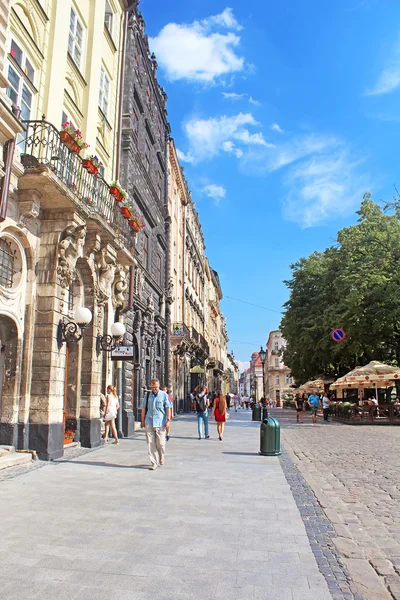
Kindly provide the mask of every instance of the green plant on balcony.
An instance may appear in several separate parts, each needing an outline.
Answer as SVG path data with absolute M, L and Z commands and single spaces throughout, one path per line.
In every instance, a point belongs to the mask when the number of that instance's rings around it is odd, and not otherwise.
M 122 203 L 120 207 L 120 211 L 122 215 L 126 220 L 130 220 L 133 212 L 132 208 L 129 203 L 129 202 L 126 201 Z
M 118 181 L 113 181 L 110 186 L 110 194 L 113 195 L 117 202 L 121 202 L 126 201 L 127 197 L 127 193 L 120 185 Z
M 140 232 L 145 227 L 145 223 L 142 217 L 140 217 L 131 207 L 130 211 L 131 213 L 130 218 L 128 223 L 131 229 L 136 232 Z
M 62 126 L 62 130 L 60 133 L 60 139 L 72 153 L 78 154 L 81 150 L 90 147 L 82 138 L 82 132 L 74 127 L 72 123 L 67 121 Z

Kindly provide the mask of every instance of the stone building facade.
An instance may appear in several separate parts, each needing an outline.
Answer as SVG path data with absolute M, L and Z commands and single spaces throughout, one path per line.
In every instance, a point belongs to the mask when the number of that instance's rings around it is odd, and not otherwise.
M 293 392 L 291 387 L 293 380 L 290 369 L 283 363 L 282 356 L 282 351 L 286 343 L 279 330 L 274 330 L 269 333 L 266 349 L 267 354 L 264 367 L 265 375 L 265 380 L 266 394 L 269 399 L 274 400 L 280 407 L 283 394 Z
M 99 395 L 108 383 L 117 383 L 117 373 L 108 353 L 99 348 L 99 338 L 108 335 L 114 321 L 120 320 L 128 302 L 128 269 L 133 266 L 135 236 L 124 220 L 109 190 L 109 183 L 116 175 L 119 128 L 119 96 L 123 31 L 119 24 L 124 21 L 126 2 L 55 1 L 35 2 L 24 0 L 8 3 L 2 0 L 0 8 L 0 62 L 5 67 L 0 82 L 0 133 L 4 156 L 0 218 L 0 442 L 37 450 L 41 458 L 49 459 L 61 456 L 68 440 L 64 431 L 71 431 L 74 440 L 90 447 L 100 445 Z M 60 138 L 60 126 L 67 119 L 79 128 L 90 147 L 81 151 Z M 91 310 L 92 319 L 84 331 L 74 317 L 78 307 Z M 95 153 L 103 164 L 97 174 L 89 173 L 83 159 Z M 90 51 L 95 42 L 96 52 Z
M 126 315 L 127 343 L 134 345 L 135 363 L 124 363 L 124 403 L 126 407 L 124 433 L 131 434 L 133 423 L 128 410 L 133 401 L 134 416 L 138 417 L 138 409 L 145 390 L 149 388 L 151 378 L 157 377 L 161 383 L 170 386 L 171 377 L 169 340 L 170 318 L 170 305 L 173 299 L 173 287 L 170 278 L 170 220 L 167 201 L 167 147 L 169 132 L 166 109 L 166 93 L 157 82 L 157 66 L 156 57 L 150 53 L 143 17 L 136 3 L 130 7 L 126 36 L 125 69 L 123 96 L 122 137 L 120 179 L 123 187 L 128 191 L 134 207 L 143 217 L 145 227 L 138 237 L 135 251 L 136 265 L 132 272 L 132 284 L 129 310 Z

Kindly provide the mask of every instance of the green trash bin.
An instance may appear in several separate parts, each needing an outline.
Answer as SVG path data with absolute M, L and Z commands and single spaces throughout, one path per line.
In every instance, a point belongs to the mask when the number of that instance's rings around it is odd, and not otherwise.
M 257 403 L 253 406 L 252 413 L 252 421 L 261 421 L 261 406 Z
M 280 447 L 280 425 L 277 419 L 270 417 L 268 419 L 264 419 L 260 427 L 260 450 L 259 454 L 269 456 L 276 456 L 281 454 Z

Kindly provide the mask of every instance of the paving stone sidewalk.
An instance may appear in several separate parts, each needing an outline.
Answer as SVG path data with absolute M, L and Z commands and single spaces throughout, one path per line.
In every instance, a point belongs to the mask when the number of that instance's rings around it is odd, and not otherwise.
M 400 600 L 400 465 L 397 453 L 400 437 L 400 428 L 393 426 L 352 426 L 319 421 L 314 426 L 307 414 L 304 425 L 295 425 L 295 412 L 281 410 L 282 437 L 285 446 L 334 527 L 336 536 L 333 540 L 351 576 L 356 588 L 365 600 Z
M 198 440 L 195 417 L 183 417 L 173 424 L 172 439 L 168 442 L 166 464 L 155 471 L 149 471 L 146 447 L 143 434 L 70 460 L 51 464 L 0 483 L 1 538 L 0 587 L 2 600 L 173 600 L 209 599 L 245 600 L 332 600 L 327 584 L 316 563 L 303 522 L 278 457 L 259 457 L 259 424 L 251 423 L 249 412 L 233 413 L 227 427 L 224 441 L 219 443 L 212 423 L 210 440 Z

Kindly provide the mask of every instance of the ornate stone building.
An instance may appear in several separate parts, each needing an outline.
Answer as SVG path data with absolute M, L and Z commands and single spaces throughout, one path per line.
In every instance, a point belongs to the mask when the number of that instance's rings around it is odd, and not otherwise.
M 130 307 L 126 317 L 127 341 L 134 345 L 136 359 L 134 363 L 124 363 L 124 389 L 125 399 L 133 404 L 136 415 L 144 392 L 149 386 L 152 377 L 159 377 L 161 384 L 170 385 L 170 353 L 169 349 L 170 305 L 173 299 L 173 290 L 169 269 L 170 221 L 167 202 L 167 147 L 169 132 L 166 109 L 167 95 L 157 82 L 157 66 L 156 57 L 150 53 L 143 17 L 137 6 L 138 2 L 130 8 L 126 35 L 125 70 L 123 94 L 123 118 L 120 179 L 123 186 L 129 193 L 135 208 L 143 217 L 146 226 L 137 239 L 136 252 L 136 266 L 133 273 Z M 131 433 L 133 424 L 128 410 L 125 415 L 125 434 Z
M 293 380 L 290 369 L 283 363 L 281 352 L 286 343 L 279 330 L 274 330 L 269 333 L 266 349 L 267 354 L 264 366 L 266 394 L 268 398 L 276 401 L 277 405 L 280 406 L 283 394 L 292 392 L 292 388 Z
M 171 277 L 174 283 L 175 299 L 172 308 L 172 328 L 171 332 L 172 348 L 172 386 L 178 409 L 184 406 L 188 393 L 200 383 L 205 382 L 206 364 L 209 354 L 209 347 L 206 337 L 206 319 L 205 244 L 198 213 L 187 186 L 187 182 L 177 157 L 174 143 L 172 138 L 169 143 L 169 210 L 171 217 Z
M 118 161 L 120 64 L 122 51 L 125 2 L 55 1 L 36 2 L 21 0 L 10 4 L 2 0 L 0 7 L 0 63 L 5 67 L 0 82 L 0 140 L 3 145 L 0 221 L 0 442 L 37 450 L 41 458 L 61 457 L 66 441 L 65 430 L 71 431 L 74 440 L 85 446 L 100 445 L 99 395 L 108 383 L 117 383 L 117 370 L 100 343 L 127 306 L 128 270 L 134 263 L 134 236 L 110 193 L 109 183 L 116 175 Z M 81 131 L 81 148 L 74 139 L 60 136 L 60 125 L 67 120 Z M 99 172 L 94 173 L 85 161 L 92 153 L 97 155 Z M 84 147 L 83 140 L 90 144 L 90 150 Z M 4 38 L 8 53 L 4 56 Z

